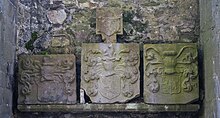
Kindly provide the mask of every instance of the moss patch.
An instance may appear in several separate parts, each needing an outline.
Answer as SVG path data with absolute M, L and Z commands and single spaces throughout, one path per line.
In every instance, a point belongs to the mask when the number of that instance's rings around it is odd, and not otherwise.
M 38 37 L 38 33 L 37 32 L 33 32 L 31 35 L 31 39 L 25 44 L 25 48 L 32 51 L 34 48 L 33 43 L 36 41 Z

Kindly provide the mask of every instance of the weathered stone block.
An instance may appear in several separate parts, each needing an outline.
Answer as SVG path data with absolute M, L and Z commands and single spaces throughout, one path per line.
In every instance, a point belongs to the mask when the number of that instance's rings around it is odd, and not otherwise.
M 3 96 L 4 98 L 3 94 L 5 89 L 0 86 L 0 92 L 1 96 L 0 97 L 0 107 L 3 103 Z
M 70 38 L 68 34 L 65 33 L 67 32 L 64 32 L 61 30 L 57 31 L 55 31 L 51 40 L 49 48 L 46 50 L 51 54 L 70 54 L 74 52 L 74 46 L 72 45 L 71 44 Z
M 66 38 L 64 37 L 66 36 L 56 36 L 52 37 L 51 43 L 51 47 L 64 47 L 70 45 L 70 41 Z
M 67 16 L 67 15 L 64 9 L 59 9 L 61 10 L 54 10 L 48 11 L 47 16 L 48 20 L 49 18 L 50 23 L 55 24 L 63 24 L 63 23 L 65 20 Z
M 100 34 L 102 35 L 102 39 L 106 42 L 110 42 L 113 43 L 117 42 L 116 39 L 116 35 L 119 34 L 123 34 L 123 25 L 122 10 L 120 8 L 112 7 L 107 7 L 105 8 L 100 8 L 96 10 L 96 34 Z
M 3 97 L 3 104 L 8 105 L 6 106 L 11 106 L 12 104 L 13 99 L 12 94 L 12 90 L 5 88 L 3 92 L 3 94 L 1 94 Z
M 19 71 L 18 94 L 18 104 L 72 104 L 76 103 L 76 88 L 75 67 L 75 56 L 73 55 L 34 55 L 30 56 L 26 55 L 22 55 L 19 59 Z
M 13 117 L 12 110 L 12 105 L 3 104 L 5 105 L 0 105 L 0 110 L 1 118 L 12 118 Z
M 189 103 L 199 98 L 199 82 L 198 77 L 197 56 L 197 48 L 196 44 L 191 43 L 187 44 L 148 44 L 144 45 L 144 100 L 146 103 L 161 104 L 182 104 Z
M 0 70 L 0 87 L 5 88 L 6 88 L 6 74 Z
M 85 90 L 86 93 L 90 98 L 93 103 L 108 103 L 121 102 L 125 102 L 139 96 L 140 90 L 140 85 L 139 61 L 140 61 L 139 56 L 139 44 L 129 44 L 107 43 L 101 43 L 97 44 L 83 44 L 82 47 L 81 70 L 81 88 Z

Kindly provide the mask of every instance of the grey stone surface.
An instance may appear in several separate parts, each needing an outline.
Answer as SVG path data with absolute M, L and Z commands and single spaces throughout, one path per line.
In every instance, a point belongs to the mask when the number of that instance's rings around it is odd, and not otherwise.
M 2 96 L 4 91 L 3 87 L 0 87 L 0 93 Z M 3 99 L 3 97 L 0 97 L 0 105 L 4 104 Z
M 219 37 L 220 39 L 220 32 L 219 34 L 220 28 L 220 10 L 219 12 L 220 1 L 216 0 L 201 0 L 200 3 L 200 13 L 201 23 L 200 21 L 201 30 L 200 28 L 201 36 L 200 34 L 201 41 L 200 43 L 202 48 L 204 61 L 203 59 L 203 69 L 204 73 L 203 77 L 204 81 L 204 89 L 205 87 L 204 93 L 205 93 L 204 97 L 202 115 L 203 118 L 219 118 L 220 116 L 220 103 L 219 98 L 220 90 L 219 92 L 220 82 L 220 53 L 220 42 Z
M 5 82 L 6 84 L 6 73 L 1 71 L 0 72 L 0 82 L 1 80 L 0 86 L 1 88 L 5 88 L 6 87 Z
M 75 104 L 76 102 L 76 77 L 75 56 L 73 55 L 22 55 L 20 56 L 19 57 L 19 62 L 18 85 L 18 104 L 53 104 Z
M 139 96 L 140 94 L 140 76 L 139 65 L 140 61 L 139 50 L 139 45 L 132 43 L 127 44 L 113 43 L 86 43 L 82 45 L 83 49 L 82 51 L 81 66 L 81 87 L 90 98 L 93 103 L 114 103 L 118 102 L 120 103 L 124 103 Z
M 102 38 L 102 40 L 106 43 L 110 43 L 108 42 L 115 43 L 117 42 L 117 38 L 116 38 L 118 34 L 122 35 L 123 33 L 123 16 L 122 9 L 117 7 L 104 7 L 102 8 L 97 8 L 96 11 L 96 34 L 101 34 Z
M 117 7 L 122 8 L 123 12 L 123 23 L 124 27 L 123 30 L 124 34 L 118 37 L 118 42 L 137 42 L 141 43 L 162 42 L 196 42 L 198 38 L 198 31 L 199 27 L 198 23 L 198 0 L 183 0 L 185 1 L 170 0 L 164 1 L 166 0 L 120 0 L 122 1 L 114 0 L 107 1 L 99 0 L 74 0 L 76 1 L 68 0 L 23 0 L 19 2 L 19 12 L 23 17 L 19 17 L 20 24 L 18 30 L 19 34 L 19 38 L 18 53 L 38 53 L 46 50 L 49 46 L 48 44 L 51 40 L 51 33 L 56 31 L 63 30 L 67 32 L 70 36 L 74 46 L 75 51 L 74 52 L 79 59 L 80 57 L 81 43 L 86 42 L 100 42 L 101 40 L 100 36 L 96 36 L 95 33 L 96 24 L 95 20 L 96 14 L 96 8 L 107 7 Z M 47 13 L 54 14 L 49 17 L 48 17 Z
M 81 49 L 82 51 L 81 44 L 84 42 L 89 43 L 94 42 L 98 43 L 102 42 L 101 37 L 95 35 L 95 31 L 96 25 L 95 20 L 96 12 L 95 8 L 108 6 L 115 7 L 121 7 L 123 10 L 123 19 L 124 30 L 123 28 L 124 35 L 118 36 L 117 40 L 122 43 L 127 42 L 150 43 L 173 42 L 196 42 L 198 37 L 199 18 L 198 15 L 198 0 L 107 0 L 36 0 L 20 0 L 18 4 L 18 16 L 19 14 L 18 23 L 18 37 L 17 54 L 26 53 L 30 54 L 41 53 L 51 53 L 47 50 L 51 45 L 51 41 L 54 33 L 60 30 L 64 30 L 70 37 L 70 43 L 73 48 L 73 52 L 76 56 L 78 67 L 80 67 Z M 19 114 L 19 117 L 85 117 L 85 116 L 92 117 L 163 117 L 197 117 L 190 114 L 181 114 L 181 116 L 174 114 L 133 115 L 131 114 L 91 114 L 93 115 L 85 114 L 79 114 L 75 116 L 71 114 L 64 114 L 60 113 L 56 114 L 48 113 L 36 115 L 31 113 L 27 114 Z M 66 13 L 66 18 L 59 23 L 51 23 L 47 16 L 48 11 L 55 10 L 59 10 L 63 8 Z M 54 48 L 51 52 L 62 53 L 66 51 L 53 51 L 58 49 Z M 77 73 L 79 74 L 80 68 Z
M 66 105 L 18 105 L 18 109 L 21 111 L 28 112 L 62 112 L 68 112 L 77 113 L 98 112 L 122 112 L 127 113 L 125 112 L 140 113 L 148 113 L 167 112 L 189 112 L 193 113 L 198 111 L 200 107 L 198 104 L 179 105 L 152 105 L 141 103 L 132 103 L 120 104 L 114 103 L 116 104 L 84 104 Z
M 59 9 L 57 10 L 51 10 L 47 12 L 47 17 L 50 22 L 50 23 L 55 24 L 63 24 L 63 23 L 65 20 L 67 16 L 67 15 L 64 9 Z
M 12 106 L 11 105 L 3 104 L 5 105 L 0 105 L 0 113 L 2 118 L 9 118 L 13 117 L 12 114 Z
M 0 117 L 3 118 L 10 118 L 13 116 L 12 113 L 12 103 L 13 99 L 12 94 L 13 96 L 12 89 L 13 84 L 12 86 L 14 80 L 13 76 L 14 72 L 15 52 L 16 42 L 16 13 L 16 6 L 17 2 L 13 0 L 1 0 L 0 3 L 0 50 L 0 66 L 1 64 L 0 71 Z
M 155 113 L 128 113 L 130 112 L 124 113 L 119 112 L 115 113 L 98 113 L 90 112 L 88 113 L 37 113 L 33 114 L 27 113 L 19 114 L 18 117 L 21 118 L 40 118 L 74 118 L 197 118 L 198 114 L 196 113 L 162 113 L 161 114 Z

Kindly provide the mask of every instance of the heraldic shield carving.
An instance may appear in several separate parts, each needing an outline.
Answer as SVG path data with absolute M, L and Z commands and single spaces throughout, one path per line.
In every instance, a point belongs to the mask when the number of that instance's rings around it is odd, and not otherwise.
M 139 96 L 140 86 L 139 80 L 140 76 L 139 67 L 139 44 L 129 44 L 107 43 L 101 43 L 97 44 L 93 43 L 94 44 L 83 44 L 82 46 L 81 71 L 81 87 L 86 93 L 90 98 L 93 103 L 108 103 L 121 102 L 125 102 Z
M 75 67 L 75 56 L 73 55 L 23 55 L 19 57 L 19 66 L 18 97 L 18 104 L 22 105 L 23 104 L 72 104 L 76 103 L 76 90 Z
M 182 104 L 189 103 L 198 99 L 199 97 L 199 82 L 198 77 L 197 56 L 198 56 L 197 52 L 197 48 L 196 44 L 188 43 L 190 44 L 148 44 L 144 45 L 144 100 L 146 103 L 161 104 Z
M 103 41 L 109 43 L 116 43 L 116 35 L 119 34 L 123 34 L 123 25 L 122 10 L 119 8 L 114 8 L 108 7 L 110 8 L 105 7 L 107 8 L 97 8 L 96 11 L 96 34 L 101 34 Z

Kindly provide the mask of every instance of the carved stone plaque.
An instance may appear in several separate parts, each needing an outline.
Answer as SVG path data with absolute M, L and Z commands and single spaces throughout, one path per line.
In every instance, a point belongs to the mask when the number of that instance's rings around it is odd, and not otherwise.
M 81 71 L 81 87 L 86 93 L 90 98 L 93 103 L 108 103 L 121 102 L 125 102 L 139 96 L 140 88 L 139 78 L 140 80 L 139 71 L 139 45 L 130 43 L 130 44 L 106 43 L 101 43 L 97 44 L 83 44 L 82 46 Z
M 102 38 L 105 42 L 110 43 L 108 42 L 115 43 L 116 41 L 116 35 L 119 34 L 123 34 L 123 27 L 122 10 L 120 8 L 112 7 L 105 7 L 103 8 L 98 8 L 96 11 L 96 34 L 101 34 L 102 36 Z
M 146 103 L 161 104 L 182 104 L 189 103 L 198 99 L 199 97 L 199 82 L 198 77 L 197 56 L 197 48 L 196 44 L 189 43 L 187 44 L 148 44 L 144 45 L 144 100 Z
M 18 90 L 18 104 L 72 104 L 76 103 L 76 89 L 75 66 L 75 56 L 73 55 L 23 55 L 19 57 L 19 67 Z

